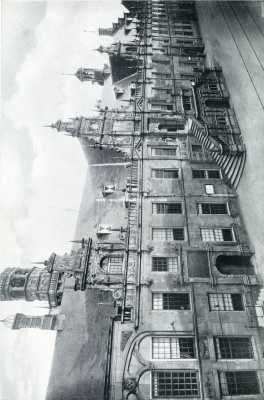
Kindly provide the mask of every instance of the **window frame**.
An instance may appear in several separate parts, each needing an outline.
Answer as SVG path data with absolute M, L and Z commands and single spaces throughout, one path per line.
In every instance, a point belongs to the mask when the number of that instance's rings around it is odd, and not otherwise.
M 178 146 L 152 146 L 150 147 L 151 157 L 163 158 L 164 157 L 173 158 L 177 157 L 178 153 Z M 156 149 L 162 153 L 163 150 L 164 152 L 164 154 L 155 154 Z M 175 153 L 173 154 L 165 154 L 167 149 L 168 151 L 168 153 L 173 152 Z
M 175 256 L 171 257 L 154 255 L 151 259 L 151 271 L 155 273 L 157 272 L 160 273 L 177 273 L 180 265 L 179 256 Z M 160 266 L 159 268 L 158 262 L 155 266 L 155 260 L 157 261 L 162 260 L 166 260 L 166 266 L 165 263 L 162 267 Z M 175 263 L 174 261 L 175 259 Z M 163 268 L 164 266 L 164 270 Z
M 164 399 L 164 400 L 180 398 L 185 398 L 187 399 L 200 397 L 200 382 L 199 371 L 196 369 L 156 369 L 151 371 L 150 379 L 151 385 L 151 398 L 154 399 Z M 172 386 L 173 373 L 176 374 L 183 374 L 184 382 L 185 384 L 185 374 L 189 374 L 188 380 L 191 384 L 190 388 L 190 392 L 194 386 L 193 381 L 191 381 L 191 374 L 195 374 L 195 378 L 196 392 L 191 394 L 188 393 L 185 397 L 181 394 L 168 394 L 166 393 L 163 395 L 157 392 L 155 395 L 155 388 L 156 386 L 155 379 L 157 375 L 157 381 L 158 383 L 158 374 L 160 373 L 162 374 L 167 373 L 167 381 L 169 372 L 171 376 L 171 380 L 169 383 L 170 386 Z M 188 385 L 187 387 L 182 390 L 188 391 Z M 157 387 L 159 391 L 159 389 L 157 383 Z M 179 378 L 176 380 L 179 381 Z
M 252 336 L 232 336 L 226 335 L 224 336 L 214 336 L 214 344 L 216 359 L 219 360 L 251 360 L 255 358 L 254 348 L 252 340 Z M 231 346 L 237 346 L 237 344 L 231 342 L 236 340 L 238 341 L 240 340 L 244 341 L 246 340 L 248 341 L 247 346 L 247 350 L 249 355 L 248 357 L 240 356 L 233 356 L 234 352 L 238 350 Z M 227 350 L 224 350 L 221 346 L 221 340 L 225 340 L 227 341 L 226 346 Z M 231 356 L 227 357 L 221 354 L 225 351 L 226 353 L 230 351 L 230 355 Z M 243 348 L 245 348 L 245 342 L 239 345 Z
M 170 202 L 159 202 L 155 201 L 153 202 L 152 203 L 152 215 L 182 215 L 183 213 L 183 209 L 182 202 L 176 202 L 178 201 Z M 176 210 L 178 208 L 179 211 L 170 212 L 168 211 L 171 206 L 173 210 L 174 205 Z M 157 212 L 159 211 L 158 208 L 160 207 L 161 211 L 163 207 L 163 212 Z
M 151 240 L 155 242 L 155 241 L 170 242 L 184 242 L 186 239 L 186 234 L 184 225 L 179 227 L 152 227 L 151 238 Z M 166 239 L 162 239 L 161 237 L 158 239 L 154 239 L 154 234 L 153 236 L 154 230 L 156 230 L 165 231 L 165 235 Z M 182 234 L 182 239 L 175 239 L 175 236 L 178 234 L 180 235 L 180 229 Z M 172 240 L 167 238 L 171 236 L 172 236 Z M 171 234 L 169 231 L 170 229 L 172 232 Z M 178 233 L 175 231 L 178 230 Z
M 258 370 L 252 369 L 242 369 L 238 370 L 224 370 L 218 371 L 218 376 L 221 395 L 221 397 L 225 397 L 227 396 L 230 398 L 234 396 L 254 396 L 261 394 L 262 390 L 261 391 L 261 386 L 260 384 L 261 380 L 259 379 Z M 230 393 L 228 389 L 229 389 L 227 380 L 228 380 L 227 376 L 229 373 L 229 375 L 233 374 L 233 379 L 235 388 L 237 389 L 239 387 L 237 375 L 242 374 L 246 374 L 247 378 L 250 373 L 254 373 L 255 374 L 254 378 L 256 378 L 256 383 L 255 381 L 252 387 L 257 389 L 258 390 L 250 393 L 240 392 Z M 252 379 L 252 375 L 250 380 L 249 378 L 249 383 Z M 255 383 L 258 385 L 254 385 Z
M 200 227 L 200 233 L 201 241 L 204 243 L 235 243 L 237 242 L 235 233 L 233 227 L 209 227 L 203 226 L 205 227 Z M 223 235 L 223 231 L 225 230 L 230 230 L 232 238 L 231 242 L 230 240 L 217 240 L 219 233 L 218 231 L 222 231 L 220 234 L 221 234 L 223 239 L 224 239 Z M 204 238 L 206 235 L 207 233 L 208 237 L 212 235 L 214 240 L 204 240 Z M 209 232 L 204 232 L 204 237 L 203 235 L 203 231 L 204 231 L 206 230 Z M 210 215 L 212 214 L 207 214 Z M 218 214 L 213 214 L 216 215 Z
M 208 292 L 207 295 L 209 309 L 210 313 L 211 311 L 214 312 L 214 311 L 219 312 L 219 311 L 224 312 L 244 312 L 246 308 L 245 301 L 244 297 L 242 293 L 214 292 Z M 240 299 L 241 307 L 237 307 L 237 309 L 234 309 L 234 297 L 231 296 L 240 296 Z M 212 304 L 214 300 L 209 296 L 217 296 L 218 305 L 217 307 Z M 232 309 L 227 309 L 230 305 L 230 300 L 232 303 Z
M 180 172 L 179 168 L 151 168 L 151 179 L 159 179 L 157 180 L 163 179 L 178 180 L 180 178 L 180 174 L 178 173 Z M 166 171 L 171 172 L 169 171 L 176 172 L 177 176 L 178 177 L 164 177 L 164 172 L 168 172 Z M 156 171 L 162 171 L 163 175 L 163 177 L 159 177 L 153 176 L 155 172 Z
M 151 360 L 158 362 L 161 361 L 170 361 L 174 362 L 180 360 L 196 360 L 196 351 L 195 340 L 194 336 L 173 335 L 167 334 L 165 335 L 156 335 L 151 337 L 151 352 L 150 356 Z M 191 349 L 189 353 L 186 353 L 187 355 L 192 354 L 189 356 L 183 356 L 184 353 L 183 348 L 185 345 L 181 343 L 181 339 L 185 339 L 189 340 L 191 344 L 190 349 Z M 166 357 L 166 353 L 169 349 L 169 357 Z M 165 355 L 164 357 L 160 357 L 161 353 Z M 187 347 L 190 346 L 186 341 Z M 168 340 L 168 343 L 165 342 Z
M 120 254 L 112 254 L 102 257 L 102 258 L 100 262 L 100 266 L 103 272 L 107 275 L 123 275 L 124 269 L 124 256 Z M 116 263 L 116 260 L 121 260 L 121 262 Z M 112 270 L 116 272 L 111 272 Z
M 221 169 L 216 169 L 218 168 L 213 169 L 213 168 L 208 169 L 204 168 L 192 168 L 192 175 L 192 179 L 198 179 L 217 180 L 222 179 L 222 174 Z M 194 175 L 193 171 L 204 171 L 204 177 L 197 177 L 197 178 L 193 176 Z M 217 171 L 219 172 L 219 176 L 218 178 L 214 177 L 209 177 L 208 171 L 209 172 L 211 171 Z
M 203 201 L 201 202 L 197 202 L 196 204 L 197 210 L 197 214 L 200 215 L 230 215 L 230 211 L 229 209 L 228 202 L 209 202 Z M 225 207 L 225 211 L 227 211 L 223 213 L 219 212 L 213 212 L 213 211 L 215 205 L 215 207 L 224 205 Z M 203 205 L 205 205 L 208 207 L 209 211 L 210 212 L 203 212 Z
M 151 310 L 154 311 L 160 311 L 164 312 L 165 311 L 192 311 L 191 297 L 191 293 L 186 291 L 187 292 L 164 292 L 157 291 L 153 292 L 152 293 L 152 306 Z M 170 308 L 168 307 L 172 305 L 170 304 L 175 304 L 175 307 L 180 302 L 179 300 L 181 295 L 187 295 L 188 297 L 188 304 L 186 307 L 187 301 L 185 304 L 183 301 L 183 305 L 179 306 L 180 308 Z M 173 299 L 173 294 L 175 297 L 175 299 Z M 177 295 L 179 295 L 178 299 L 177 300 Z

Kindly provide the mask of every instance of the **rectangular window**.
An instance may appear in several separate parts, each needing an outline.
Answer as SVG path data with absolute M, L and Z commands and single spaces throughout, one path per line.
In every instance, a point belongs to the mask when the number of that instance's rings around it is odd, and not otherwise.
M 219 179 L 220 177 L 220 171 L 218 170 L 207 170 L 207 175 L 208 179 Z
M 250 359 L 254 358 L 252 345 L 251 338 L 247 337 L 215 337 L 214 340 L 215 346 L 215 350 L 217 355 L 217 359 Z
M 192 172 L 192 177 L 196 179 L 196 178 L 201 179 L 219 179 L 221 178 L 219 170 L 210 170 L 196 169 L 198 170 L 193 169 Z
M 155 272 L 167 272 L 176 273 L 178 269 L 178 257 L 152 257 L 152 271 Z
M 209 293 L 208 295 L 209 305 L 210 311 L 243 311 L 244 307 L 242 299 L 242 295 L 239 293 Z
M 201 235 L 202 241 L 207 242 L 226 242 L 224 241 L 232 242 L 234 241 L 234 237 L 233 232 L 231 228 L 217 228 L 213 229 L 209 228 L 201 228 Z
M 176 179 L 179 177 L 179 173 L 178 169 L 152 169 L 152 178 L 161 179 Z
M 215 185 L 205 185 L 205 190 L 206 194 L 207 194 L 211 195 L 215 193 L 214 186 Z
M 257 375 L 257 371 L 249 370 L 247 371 L 233 371 L 219 372 L 219 376 L 222 395 L 226 396 L 247 395 L 259 394 L 260 392 L 259 383 Z
M 152 206 L 152 213 L 155 214 L 181 214 L 182 212 L 182 204 L 180 203 L 153 203 Z
M 196 179 L 202 179 L 206 178 L 206 171 L 201 169 L 197 170 L 192 170 L 192 177 Z
M 175 240 L 184 241 L 184 228 L 152 228 L 152 240 L 157 241 L 173 241 Z
M 194 346 L 194 341 L 192 337 L 177 337 L 171 336 L 173 337 L 160 336 L 162 337 L 152 337 L 152 359 L 168 359 L 193 358 L 195 357 Z
M 196 144 L 192 144 L 191 148 L 192 146 L 192 152 L 202 152 L 202 145 Z
M 198 375 L 197 371 L 193 370 L 165 370 L 160 371 L 156 371 L 152 372 L 152 394 L 154 398 L 166 398 L 170 397 L 173 398 L 178 397 L 183 398 L 187 398 L 199 396 L 199 388 Z
M 199 215 L 200 214 L 227 214 L 228 212 L 226 203 L 198 203 L 197 205 Z
M 189 293 L 153 293 L 152 300 L 152 309 L 155 310 L 190 310 L 190 304 Z
M 168 148 L 151 148 L 151 155 L 154 156 L 167 156 L 172 157 L 176 156 L 177 152 L 177 147 L 172 148 L 166 147 Z

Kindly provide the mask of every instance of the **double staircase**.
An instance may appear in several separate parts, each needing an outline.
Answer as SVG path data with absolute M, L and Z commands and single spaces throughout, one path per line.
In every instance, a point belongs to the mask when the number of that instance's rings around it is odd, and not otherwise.
M 246 158 L 246 151 L 244 146 L 235 146 L 237 145 L 229 146 L 224 148 L 221 143 L 217 142 L 214 138 L 209 135 L 206 129 L 196 118 L 193 117 L 189 119 L 189 132 L 195 136 L 198 140 L 204 146 L 206 150 L 210 151 L 212 157 L 220 168 L 224 177 L 229 185 L 235 189 L 237 188 L 243 172 L 245 164 Z

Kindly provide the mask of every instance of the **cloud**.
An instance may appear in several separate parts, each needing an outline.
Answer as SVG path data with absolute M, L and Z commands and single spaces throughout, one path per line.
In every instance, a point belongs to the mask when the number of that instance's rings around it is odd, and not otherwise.
M 14 65 L 9 65 L 12 72 L 12 86 L 10 75 L 8 97 L 4 107 L 5 117 L 1 139 L 1 158 L 0 183 L 3 194 L 0 198 L 1 236 L 1 268 L 14 265 L 29 266 L 31 261 L 46 258 L 53 250 L 63 254 L 72 246 L 66 242 L 73 238 L 87 169 L 87 165 L 79 141 L 61 135 L 41 126 L 61 118 L 66 118 L 78 115 L 88 115 L 96 102 L 101 96 L 102 88 L 88 83 L 83 84 L 74 77 L 65 77 L 60 73 L 75 72 L 79 66 L 102 66 L 107 58 L 91 50 L 108 39 L 99 38 L 94 34 L 87 34 L 82 31 L 97 29 L 99 22 L 104 26 L 109 26 L 117 19 L 120 1 L 98 1 L 84 2 L 45 2 L 45 18 L 40 21 L 43 10 L 36 16 L 36 27 L 30 26 L 30 32 L 26 32 L 24 25 L 29 23 L 28 19 L 10 25 L 10 30 L 16 31 L 18 23 L 22 24 L 23 35 L 15 35 L 13 43 L 17 41 L 10 54 L 9 63 L 14 53 Z M 53 341 L 43 338 L 40 331 L 34 335 L 24 330 L 1 335 L 0 345 L 1 361 L 1 380 L 4 384 L 2 400 L 23 400 L 44 399 L 52 357 Z M 21 306 L 10 303 L 0 304 L 0 312 L 9 313 L 20 311 L 28 312 L 29 304 Z

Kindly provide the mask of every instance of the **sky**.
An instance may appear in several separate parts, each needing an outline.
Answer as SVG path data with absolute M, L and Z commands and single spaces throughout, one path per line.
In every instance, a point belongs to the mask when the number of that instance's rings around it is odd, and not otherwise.
M 2 127 L 0 135 L 0 185 L 2 194 L 0 198 L 0 216 L 1 220 L 0 237 L 1 248 L 0 271 L 7 267 L 32 267 L 32 261 L 44 260 L 54 251 L 60 254 L 70 250 L 71 246 L 69 242 L 74 236 L 83 187 L 87 171 L 87 164 L 78 141 L 62 135 L 51 129 L 43 126 L 61 119 L 89 114 L 101 96 L 102 88 L 98 86 L 79 82 L 77 78 L 63 75 L 63 73 L 75 73 L 80 66 L 101 67 L 108 58 L 92 50 L 102 44 L 107 44 L 112 39 L 101 37 L 91 31 L 96 31 L 99 26 L 108 27 L 121 15 L 123 10 L 119 0 L 108 0 L 32 2 L 2 0 L 2 28 L 1 32 L 2 62 L 1 69 Z M 53 332 L 23 330 L 16 332 L 0 325 L 0 400 L 18 400 L 44 399 L 51 363 L 55 337 Z M 19 312 L 30 314 L 42 314 L 47 311 L 38 303 L 27 304 L 23 302 L 0 303 L 0 318 Z

